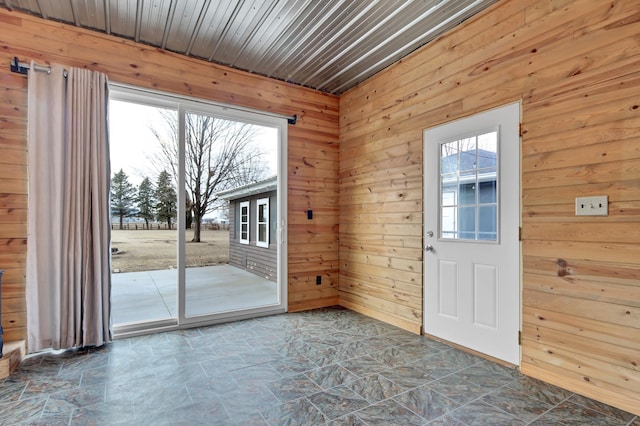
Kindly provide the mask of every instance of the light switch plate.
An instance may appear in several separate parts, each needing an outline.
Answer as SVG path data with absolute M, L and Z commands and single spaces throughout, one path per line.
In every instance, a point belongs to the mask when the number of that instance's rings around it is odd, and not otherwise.
M 576 216 L 608 216 L 608 196 L 590 196 L 588 197 L 576 197 Z

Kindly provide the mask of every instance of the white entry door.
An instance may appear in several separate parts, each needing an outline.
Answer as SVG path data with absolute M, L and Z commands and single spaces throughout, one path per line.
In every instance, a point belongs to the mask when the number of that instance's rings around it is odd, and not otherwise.
M 520 103 L 515 103 L 426 130 L 424 134 L 425 163 L 424 168 L 424 248 L 424 332 L 518 366 L 520 358 L 518 339 L 520 319 L 519 225 L 520 221 L 519 166 L 520 161 L 519 144 Z

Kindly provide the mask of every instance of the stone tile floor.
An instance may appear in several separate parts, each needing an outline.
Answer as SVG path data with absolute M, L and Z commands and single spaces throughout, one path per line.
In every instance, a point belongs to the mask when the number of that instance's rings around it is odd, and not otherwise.
M 0 383 L 0 424 L 95 425 L 121 424 L 150 425 L 490 425 L 640 425 L 640 419 L 631 414 L 523 376 L 517 372 L 450 347 L 341 308 L 329 308 L 307 312 L 281 315 L 189 330 L 118 340 L 102 348 L 43 354 L 27 358 L 13 375 Z

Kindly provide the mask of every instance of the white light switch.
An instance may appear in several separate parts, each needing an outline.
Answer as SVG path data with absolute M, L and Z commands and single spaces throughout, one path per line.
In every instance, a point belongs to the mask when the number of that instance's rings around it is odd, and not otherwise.
M 608 196 L 591 196 L 589 197 L 576 197 L 576 216 L 608 216 Z

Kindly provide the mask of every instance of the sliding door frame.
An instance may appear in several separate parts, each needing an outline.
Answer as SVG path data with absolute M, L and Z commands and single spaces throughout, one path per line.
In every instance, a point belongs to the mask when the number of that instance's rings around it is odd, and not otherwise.
M 218 103 L 185 96 L 180 96 L 111 82 L 110 87 L 110 100 L 115 100 L 174 110 L 178 113 L 178 130 L 179 136 L 178 167 L 177 258 L 178 273 L 177 288 L 177 318 L 112 327 L 115 338 L 127 337 L 163 331 L 183 329 L 287 312 L 288 303 L 287 296 L 288 280 L 287 255 L 287 162 L 288 124 L 286 116 Z M 278 304 L 261 306 L 252 308 L 188 317 L 186 315 L 186 228 L 185 204 L 186 199 L 185 184 L 185 118 L 188 113 L 206 114 L 218 118 L 277 129 L 278 144 L 277 163 L 277 280 Z

